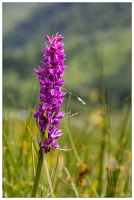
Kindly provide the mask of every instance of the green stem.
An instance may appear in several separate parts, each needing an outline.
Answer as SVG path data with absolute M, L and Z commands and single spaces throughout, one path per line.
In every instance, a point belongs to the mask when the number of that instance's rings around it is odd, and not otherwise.
M 101 50 L 100 61 L 100 70 L 101 86 L 101 101 L 103 113 L 103 124 L 102 137 L 101 146 L 100 159 L 101 157 L 100 162 L 100 169 L 99 178 L 98 176 L 99 183 L 97 191 L 100 197 L 102 190 L 103 174 L 103 168 L 104 158 L 104 154 L 106 146 L 106 140 L 105 138 L 107 130 L 106 123 L 106 90 L 105 86 L 104 73 L 104 67 L 103 58 L 103 54 L 101 53 L 103 53 Z
M 70 130 L 66 119 L 65 121 L 65 125 L 67 129 L 67 131 L 71 145 L 73 149 L 75 156 L 78 162 L 82 161 L 81 160 L 78 153 L 73 140 Z
M 36 195 L 38 187 L 40 176 L 43 162 L 43 154 L 41 150 L 39 152 L 39 157 L 37 169 L 35 178 L 34 183 L 32 190 L 31 198 L 32 197 L 36 197 Z

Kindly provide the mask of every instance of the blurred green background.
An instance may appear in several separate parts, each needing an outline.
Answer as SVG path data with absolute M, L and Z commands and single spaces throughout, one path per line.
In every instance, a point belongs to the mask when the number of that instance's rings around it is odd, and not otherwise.
M 67 113 L 60 125 L 63 135 L 58 142 L 62 149 L 72 149 L 69 151 L 60 151 L 52 150 L 46 156 L 50 173 L 55 175 L 55 179 L 52 185 L 54 189 L 54 197 L 131 197 L 132 190 L 131 187 L 131 161 L 132 157 L 131 146 L 132 137 L 131 130 L 131 54 L 132 31 L 131 22 L 131 3 L 2 3 L 3 25 L 3 119 L 3 164 L 3 197 L 30 197 L 33 183 L 35 170 L 38 159 L 33 146 L 33 140 L 39 150 L 38 139 L 39 131 L 36 125 L 33 114 L 38 106 L 39 100 L 39 84 L 34 69 L 41 65 L 42 51 L 45 47 L 44 43 L 46 34 L 50 35 L 58 33 L 64 36 L 66 58 L 65 65 L 69 66 L 65 70 L 64 78 L 66 81 L 64 88 L 75 95 L 66 94 L 62 109 Z M 43 166 L 37 197 L 47 197 L 49 192 L 47 174 Z M 83 106 L 81 99 L 87 104 Z
M 46 34 L 50 35 L 55 34 L 58 32 L 64 36 L 66 59 L 65 63 L 68 67 L 65 72 L 64 79 L 65 77 L 66 83 L 65 88 L 76 94 L 86 102 L 86 108 L 90 108 L 91 100 L 91 95 L 96 87 L 98 90 L 101 88 L 102 78 L 103 74 L 106 91 L 106 98 L 108 106 L 112 106 L 120 102 L 131 94 L 131 21 L 131 3 L 8 3 L 4 2 L 2 5 L 3 13 L 3 82 L 3 106 L 22 109 L 26 109 L 29 107 L 37 106 L 38 100 L 38 83 L 36 74 L 34 72 L 34 68 L 41 64 L 40 61 L 42 57 L 42 49 L 46 49 L 44 43 Z M 77 99 L 72 97 L 70 107 L 73 112 L 81 111 L 81 105 Z M 69 97 L 66 96 L 66 101 L 64 104 L 65 108 Z

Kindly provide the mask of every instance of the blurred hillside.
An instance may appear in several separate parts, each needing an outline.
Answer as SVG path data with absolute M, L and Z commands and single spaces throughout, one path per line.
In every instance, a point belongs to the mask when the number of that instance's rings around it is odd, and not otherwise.
M 101 89 L 102 77 L 104 76 L 104 82 L 106 86 L 107 102 L 112 105 L 119 102 L 124 98 L 131 93 L 131 3 L 3 3 L 3 106 L 7 106 L 21 108 L 26 108 L 29 106 L 37 105 L 38 96 L 37 77 L 33 70 L 35 68 L 39 65 L 42 55 L 41 49 L 45 49 L 45 34 L 51 35 L 58 32 L 64 36 L 65 50 L 67 57 L 65 63 L 68 67 L 65 72 L 66 83 L 65 88 L 70 90 L 84 100 L 89 107 L 91 100 L 90 95 L 95 88 Z M 71 109 L 76 111 L 80 110 L 81 103 L 75 100 L 78 98 L 72 98 L 71 105 Z

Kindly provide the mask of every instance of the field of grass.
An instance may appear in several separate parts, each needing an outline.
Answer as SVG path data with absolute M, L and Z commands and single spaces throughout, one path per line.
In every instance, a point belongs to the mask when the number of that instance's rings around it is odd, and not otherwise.
M 52 150 L 47 154 L 44 157 L 40 180 L 37 192 L 37 197 L 89 197 L 131 197 L 131 114 L 131 108 L 127 101 L 125 101 L 123 107 L 110 109 L 104 102 L 94 104 L 97 99 L 97 89 L 90 97 L 93 106 L 88 111 L 84 111 L 78 114 L 70 112 L 68 106 L 66 117 L 62 120 L 61 125 L 63 132 L 63 136 L 59 139 L 59 143 L 62 150 Z M 3 197 L 30 197 L 36 171 L 38 160 L 35 145 L 38 151 L 38 142 L 39 133 L 33 115 L 34 110 L 30 109 L 25 112 L 21 110 L 14 110 L 3 108 L 3 189 Z
M 8 198 L 22 197 L 22 198 L 34 196 L 32 192 L 36 182 L 36 172 L 38 172 L 39 148 L 39 130 L 34 119 L 35 107 L 38 106 L 38 89 L 37 76 L 33 70 L 39 65 L 42 54 L 41 49 L 44 49 L 45 35 L 59 33 L 64 35 L 65 51 L 67 57 L 65 65 L 68 67 L 64 76 L 66 83 L 64 87 L 75 94 L 66 93 L 63 109 L 66 113 L 60 124 L 63 134 L 59 139 L 60 150 L 53 149 L 43 157 L 41 174 L 37 191 L 36 197 L 74 198 L 121 197 L 119 198 L 132 197 L 132 158 L 131 101 L 131 45 L 132 41 L 131 18 L 131 3 L 104 3 L 100 4 L 92 3 L 84 4 L 80 3 L 21 3 L 3 3 L 3 96 L 2 137 L 2 189 L 3 197 Z

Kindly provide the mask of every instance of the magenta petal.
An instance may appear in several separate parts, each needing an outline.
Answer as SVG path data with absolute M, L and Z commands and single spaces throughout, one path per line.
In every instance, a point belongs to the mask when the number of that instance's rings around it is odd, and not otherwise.
M 43 148 L 45 153 L 49 152 L 51 148 L 56 148 L 54 149 L 60 148 L 56 141 L 62 134 L 61 130 L 59 128 L 59 124 L 61 119 L 64 117 L 65 113 L 60 111 L 66 92 L 61 92 L 62 88 L 62 85 L 65 84 L 65 80 L 60 79 L 63 77 L 65 68 L 64 62 L 66 58 L 66 54 L 64 52 L 64 48 L 63 50 L 64 45 L 61 41 L 64 37 L 58 34 L 53 37 L 50 38 L 47 34 L 46 36 L 46 40 L 50 43 L 48 44 L 45 43 L 46 47 L 46 51 L 42 51 L 43 54 L 41 62 L 43 66 L 43 68 L 39 67 L 38 65 L 38 69 L 34 69 L 35 72 L 38 76 L 39 85 L 40 89 L 39 95 L 40 99 L 40 103 L 37 111 L 34 115 L 35 118 L 38 118 L 39 126 L 41 131 L 40 138 L 40 147 L 42 147 Z M 42 137 L 44 133 L 45 135 L 46 129 L 48 133 L 46 138 Z
M 38 113 L 37 111 L 33 116 L 36 118 L 38 118 L 40 115 L 39 111 Z

